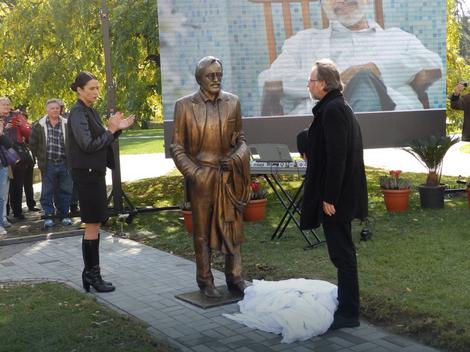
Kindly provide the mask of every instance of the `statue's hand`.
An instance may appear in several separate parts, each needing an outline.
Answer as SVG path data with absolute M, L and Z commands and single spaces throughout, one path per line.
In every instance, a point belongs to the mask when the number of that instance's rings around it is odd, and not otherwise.
M 199 183 L 200 181 L 205 179 L 207 175 L 206 176 L 207 167 L 199 166 L 190 176 L 192 181 L 196 183 Z
M 220 163 L 222 170 L 227 171 L 232 171 L 233 169 L 233 160 L 230 158 L 224 158 L 222 159 L 221 159 Z

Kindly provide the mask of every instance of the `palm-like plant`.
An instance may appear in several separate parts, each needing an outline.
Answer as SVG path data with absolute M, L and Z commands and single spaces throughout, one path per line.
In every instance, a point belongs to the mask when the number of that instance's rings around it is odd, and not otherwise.
M 412 141 L 408 148 L 402 148 L 407 152 L 417 159 L 420 163 L 428 169 L 428 173 L 426 181 L 426 185 L 431 186 L 438 186 L 440 183 L 442 172 L 443 159 L 448 150 L 459 141 L 458 137 L 443 136 L 439 137 L 433 136 L 428 136 L 430 137 Z

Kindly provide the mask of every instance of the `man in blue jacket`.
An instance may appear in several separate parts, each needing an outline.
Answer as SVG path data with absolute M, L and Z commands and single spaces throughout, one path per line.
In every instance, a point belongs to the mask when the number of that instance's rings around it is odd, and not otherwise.
M 356 254 L 351 232 L 351 221 L 355 218 L 364 219 L 367 215 L 367 189 L 363 156 L 362 138 L 360 128 L 352 110 L 345 101 L 342 94 L 343 87 L 337 67 L 331 60 L 321 60 L 314 63 L 307 85 L 312 98 L 319 100 L 313 109 L 314 119 L 308 131 L 308 149 L 306 153 L 308 160 L 305 188 L 301 216 L 301 225 L 303 229 L 312 229 L 322 224 L 330 258 L 337 269 L 338 281 L 338 307 L 331 329 L 359 326 L 359 291 Z

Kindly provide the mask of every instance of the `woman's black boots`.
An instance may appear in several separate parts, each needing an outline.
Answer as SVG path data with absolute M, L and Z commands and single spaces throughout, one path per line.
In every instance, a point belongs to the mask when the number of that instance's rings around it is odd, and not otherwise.
M 97 292 L 110 292 L 115 290 L 115 287 L 109 282 L 104 281 L 101 276 L 99 262 L 99 237 L 95 240 L 90 240 L 82 239 L 82 251 L 84 263 L 85 266 L 82 275 L 82 279 L 83 287 L 88 293 L 91 285 Z

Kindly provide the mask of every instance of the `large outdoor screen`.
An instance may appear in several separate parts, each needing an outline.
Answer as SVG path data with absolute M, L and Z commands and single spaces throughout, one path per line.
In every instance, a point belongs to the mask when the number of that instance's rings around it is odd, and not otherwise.
M 445 95 L 446 17 L 446 2 L 442 0 L 382 0 L 352 0 L 348 1 L 322 0 L 275 0 L 158 0 L 164 113 L 166 120 L 172 120 L 175 100 L 198 89 L 194 74 L 196 62 L 203 56 L 212 55 L 222 59 L 224 72 L 223 89 L 240 96 L 244 117 L 311 114 L 313 103 L 307 89 L 307 81 L 312 65 L 318 59 L 329 58 L 337 64 L 345 87 L 345 97 L 356 112 L 379 111 L 401 111 L 445 108 Z

